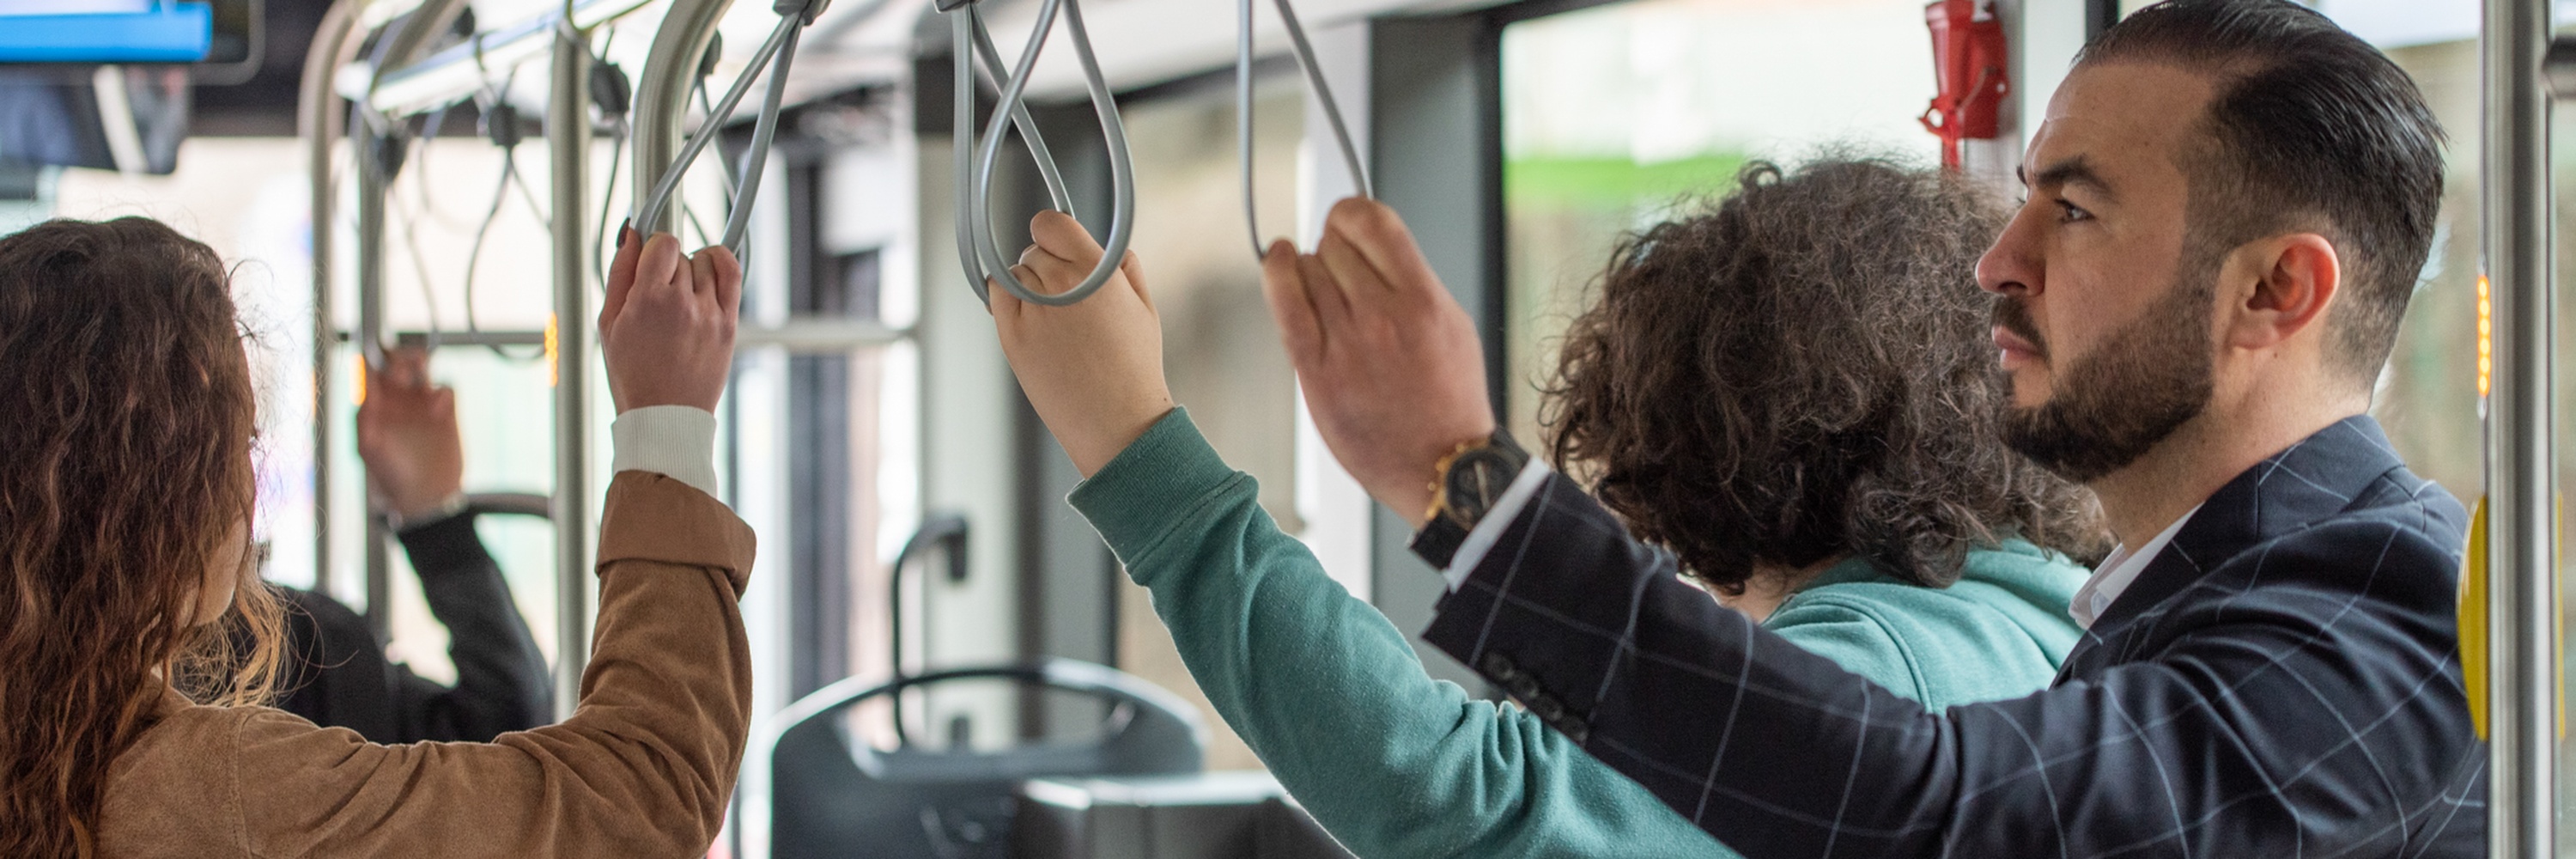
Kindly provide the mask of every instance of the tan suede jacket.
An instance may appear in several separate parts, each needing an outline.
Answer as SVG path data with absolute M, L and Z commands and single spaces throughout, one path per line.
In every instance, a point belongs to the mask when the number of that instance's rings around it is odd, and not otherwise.
M 755 553 L 751 530 L 714 498 L 664 475 L 630 470 L 617 474 L 606 497 L 599 547 L 600 605 L 578 712 L 561 724 L 505 735 L 490 743 L 369 744 L 349 729 L 321 728 L 279 709 L 198 707 L 171 692 L 158 722 L 112 763 L 101 820 L 100 853 L 104 859 L 155 857 L 685 857 L 702 855 L 718 832 L 745 745 L 752 688 L 748 646 L 737 602 Z

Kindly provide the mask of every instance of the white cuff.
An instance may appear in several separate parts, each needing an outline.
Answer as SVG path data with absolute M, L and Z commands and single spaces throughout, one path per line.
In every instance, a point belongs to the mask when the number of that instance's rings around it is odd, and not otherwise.
M 1449 590 L 1454 591 L 1483 560 L 1553 472 L 1544 460 L 1532 457 L 1494 505 L 1469 533 L 1452 557 L 1451 564 L 1442 572 Z
M 681 481 L 712 496 L 717 495 L 717 474 L 713 458 L 717 424 L 715 416 L 706 410 L 684 405 L 664 405 L 632 409 L 617 416 L 612 423 L 612 472 L 633 470 L 659 473 Z

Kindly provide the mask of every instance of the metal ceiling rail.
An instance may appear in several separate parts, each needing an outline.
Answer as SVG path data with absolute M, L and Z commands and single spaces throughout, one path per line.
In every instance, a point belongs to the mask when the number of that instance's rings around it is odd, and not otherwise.
M 2491 285 L 2495 363 L 2487 415 L 2487 701 L 2490 720 L 2489 840 L 2492 859 L 2542 859 L 2556 855 L 2558 661 L 2553 617 L 2557 608 L 2552 393 L 2551 169 L 2549 159 L 2549 99 L 2544 89 L 2543 52 L 2549 41 L 2549 0 L 2485 0 L 2481 46 L 2483 71 L 2481 191 L 2485 271 Z
M 409 116 L 460 102 L 488 86 L 489 76 L 548 55 L 566 19 L 566 9 L 556 8 L 511 26 L 488 31 L 415 62 L 380 74 L 367 97 L 368 107 L 387 116 Z M 570 27 L 580 31 L 607 24 L 646 5 L 649 0 L 587 0 L 570 6 Z
M 911 331 L 864 319 L 791 319 L 779 324 L 741 327 L 736 336 L 736 352 L 775 347 L 792 352 L 844 352 L 852 348 L 885 346 L 903 340 Z M 478 332 L 436 332 L 436 343 L 441 346 L 544 346 L 547 332 L 536 330 L 505 330 L 485 329 Z M 394 342 L 405 347 L 426 347 L 432 332 L 407 330 L 388 332 Z M 351 338 L 347 332 L 335 332 L 335 342 L 347 343 Z

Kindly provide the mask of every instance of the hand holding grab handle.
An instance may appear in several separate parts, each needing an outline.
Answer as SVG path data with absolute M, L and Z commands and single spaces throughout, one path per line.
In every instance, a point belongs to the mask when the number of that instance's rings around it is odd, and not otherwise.
M 1439 460 L 1462 444 L 1489 436 L 1495 428 L 1482 348 L 1473 322 L 1432 271 L 1406 226 L 1390 207 L 1372 200 L 1350 197 L 1332 207 L 1315 254 L 1301 255 L 1285 240 L 1274 242 L 1262 261 L 1265 290 L 1315 422 L 1330 451 L 1372 496 L 1418 527 L 1424 523 Z
M 608 293 L 598 320 L 609 385 L 618 413 L 657 405 L 683 405 L 714 412 L 728 379 L 738 321 L 742 271 L 731 250 L 714 246 L 684 257 L 674 236 L 660 232 L 646 239 L 625 228 L 608 277 Z
M 1175 406 L 1164 378 L 1159 317 L 1145 288 L 1137 258 L 1128 252 L 1099 292 L 1079 304 L 1054 306 L 1023 301 L 1010 290 L 991 290 L 989 307 L 996 321 L 1003 349 L 1031 404 L 1086 478 L 1107 464 Z M 1079 287 L 1107 254 L 1070 215 L 1043 211 L 1032 220 L 1033 245 L 1025 251 L 1011 273 L 1044 295 L 1062 295 Z
M 367 369 L 367 395 L 358 407 L 356 421 L 357 448 L 364 463 L 373 500 L 379 510 L 407 520 L 427 514 L 461 492 L 463 468 L 461 444 L 453 389 L 432 383 L 428 376 L 428 352 L 416 349 L 389 349 L 383 367 Z

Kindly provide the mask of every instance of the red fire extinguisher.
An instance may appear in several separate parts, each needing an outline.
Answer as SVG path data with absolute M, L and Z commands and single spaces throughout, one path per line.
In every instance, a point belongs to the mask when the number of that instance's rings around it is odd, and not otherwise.
M 2010 89 L 2005 37 L 2001 22 L 1994 13 L 1993 0 L 1935 0 L 1926 6 L 1939 90 L 1920 122 L 1943 141 L 1943 165 L 1955 169 L 1960 166 L 1962 139 L 1994 139 L 2000 136 L 1999 118 L 2001 102 Z

